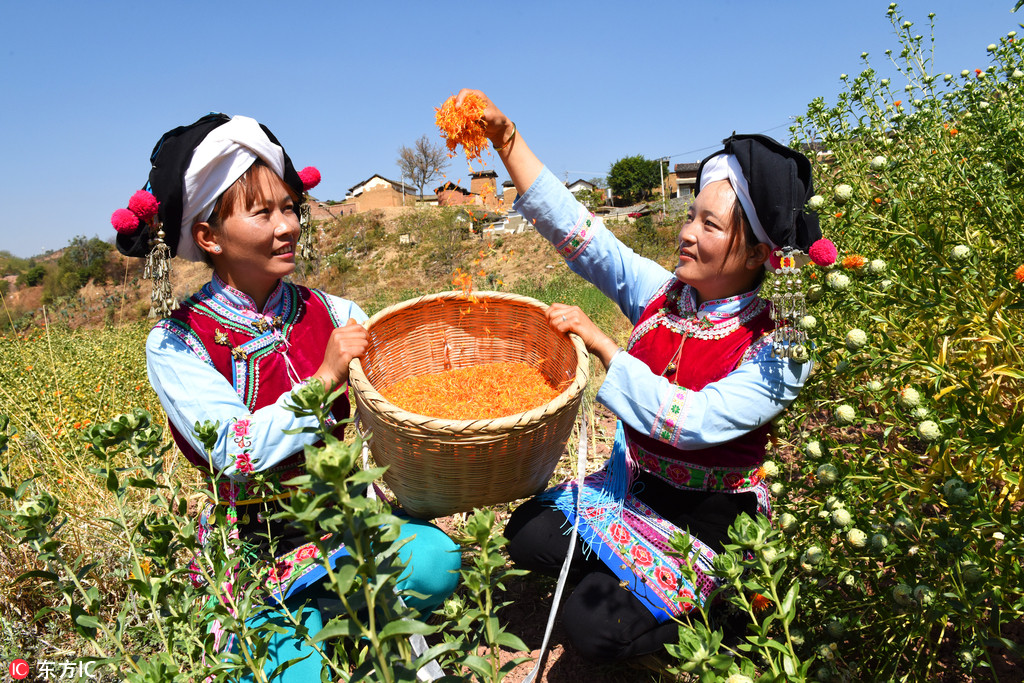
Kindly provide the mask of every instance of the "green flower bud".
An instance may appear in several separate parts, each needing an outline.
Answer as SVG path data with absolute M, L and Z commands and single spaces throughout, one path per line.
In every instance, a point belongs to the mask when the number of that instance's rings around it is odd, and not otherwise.
M 848 531 L 846 538 L 848 543 L 855 548 L 864 548 L 867 542 L 867 535 L 859 529 L 853 528 Z
M 822 457 L 823 451 L 820 441 L 811 441 L 806 444 L 805 449 L 806 454 L 811 457 L 817 459 Z
M 815 194 L 808 200 L 807 205 L 808 208 L 813 211 L 817 211 L 821 209 L 824 205 L 825 201 L 821 195 Z
M 991 43 L 986 48 L 988 52 L 994 52 L 996 51 L 998 47 L 995 43 Z
M 805 642 L 805 633 L 802 629 L 796 628 L 791 628 L 789 632 L 790 634 L 790 639 L 793 644 L 798 647 L 803 645 Z
M 733 580 L 742 574 L 742 568 L 731 554 L 724 553 L 715 556 L 713 560 L 713 568 L 715 575 L 727 581 Z
M 760 550 L 761 557 L 768 563 L 771 564 L 775 560 L 778 555 L 778 551 L 774 547 L 770 546 L 763 546 Z
M 794 528 L 796 524 L 796 520 L 795 516 L 790 513 L 783 513 L 779 519 L 779 524 L 780 528 L 784 531 L 788 531 Z
M 941 436 L 941 432 L 938 424 L 931 420 L 925 420 L 918 425 L 917 432 L 919 438 L 924 441 L 933 441 L 938 440 Z
M 975 563 L 964 563 L 962 566 L 962 577 L 965 583 L 973 585 L 981 582 L 985 579 L 984 574 L 980 568 Z
M 888 290 L 892 285 L 892 280 L 888 279 L 883 279 L 879 284 L 879 289 L 884 292 Z
M 809 331 L 815 328 L 817 324 L 817 319 L 812 315 L 805 315 L 798 320 L 796 325 L 799 330 Z
M 887 163 L 887 160 L 885 156 L 878 155 L 873 158 L 870 162 L 870 166 L 871 170 L 875 171 L 879 171 L 884 169 Z
M 847 333 L 845 340 L 845 344 L 847 349 L 852 352 L 856 352 L 865 346 L 868 340 L 867 335 L 862 329 L 854 328 Z
M 856 419 L 856 413 L 854 408 L 847 404 L 840 404 L 835 410 L 834 416 L 837 424 L 843 426 L 852 424 Z
M 832 661 L 835 657 L 835 653 L 832 648 L 828 645 L 821 645 L 818 650 L 819 657 L 825 661 Z M 819 676 L 819 680 L 823 680 L 823 679 Z M 825 678 L 824 680 L 829 680 L 829 678 Z
M 899 404 L 905 409 L 911 409 L 919 405 L 921 398 L 920 393 L 915 389 L 911 387 L 906 387 L 900 391 L 898 399 Z
M 905 607 L 914 605 L 914 601 L 912 597 L 913 590 L 908 584 L 901 583 L 894 587 L 892 593 L 894 601 L 899 605 Z
M 770 487 L 771 494 L 777 497 L 783 494 L 786 487 L 780 482 L 773 482 Z
M 966 78 L 967 77 L 968 77 L 970 72 L 966 69 L 965 69 L 961 71 L 961 76 Z
M 887 268 L 887 265 L 885 261 L 881 259 L 873 259 L 868 264 L 867 269 L 870 275 L 879 275 L 885 272 Z
M 962 504 L 972 497 L 971 493 L 968 488 L 960 487 L 952 490 L 948 500 L 951 505 L 958 505 Z
M 872 550 L 879 552 L 885 549 L 888 545 L 888 539 L 883 533 L 874 533 L 871 538 L 871 546 Z
M 819 301 L 823 295 L 823 288 L 819 285 L 813 285 L 808 288 L 806 296 L 807 300 L 812 303 Z
M 914 598 L 920 605 L 925 606 L 929 605 L 934 601 L 935 592 L 931 587 L 921 584 L 914 589 L 913 596 Z
M 848 289 L 851 281 L 847 275 L 836 270 L 834 270 L 829 272 L 826 278 L 826 283 L 831 290 L 842 291 Z
M 810 546 L 804 553 L 802 559 L 811 565 L 815 565 L 819 563 L 823 556 L 822 550 L 817 546 Z
M 740 673 L 736 673 L 728 677 L 725 681 L 725 683 L 753 683 L 752 679 L 745 675 Z
M 847 526 L 851 523 L 852 518 L 849 512 L 842 508 L 834 509 L 831 514 L 832 523 L 836 526 L 842 528 Z
M 966 487 L 965 481 L 957 477 L 951 477 L 945 481 L 942 487 L 944 496 L 948 498 L 950 495 L 953 489 Z
M 830 464 L 824 464 L 817 468 L 816 474 L 817 478 L 822 484 L 827 485 L 833 484 L 837 479 L 839 474 L 837 468 Z
M 1019 80 L 1024 78 L 1024 73 L 1019 69 L 1015 69 L 1011 74 L 1011 78 L 1015 80 Z
M 907 517 L 903 515 L 899 515 L 893 522 L 893 526 L 894 530 L 905 533 L 909 532 L 914 528 L 911 520 Z
M 884 78 L 880 80 L 880 85 L 884 87 L 888 86 L 890 82 L 888 78 Z
M 961 261 L 966 259 L 970 256 L 971 252 L 970 248 L 967 245 L 959 244 L 954 246 L 951 252 L 951 255 L 954 260 Z
M 916 406 L 911 412 L 912 417 L 918 420 L 922 420 L 926 419 L 929 415 L 929 411 L 926 407 L 922 406 Z
M 870 380 L 866 383 L 865 387 L 870 393 L 876 394 L 884 390 L 884 386 L 881 381 L 877 380 Z
M 841 638 L 846 631 L 844 624 L 839 620 L 830 620 L 826 626 L 826 630 L 831 637 L 836 638 Z
M 834 200 L 837 205 L 843 205 L 852 198 L 853 192 L 853 188 L 847 184 L 839 184 L 834 189 Z
M 355 467 L 355 460 L 356 447 L 340 442 L 335 442 L 316 450 L 306 457 L 306 467 L 308 471 L 324 481 L 338 483 L 344 480 Z

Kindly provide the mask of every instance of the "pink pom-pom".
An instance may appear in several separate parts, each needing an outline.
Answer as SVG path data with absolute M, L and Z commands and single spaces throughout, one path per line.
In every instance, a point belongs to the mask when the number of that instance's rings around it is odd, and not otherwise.
M 122 208 L 114 211 L 111 217 L 111 224 L 118 233 L 129 235 L 134 233 L 139 229 L 140 221 L 138 217 L 129 209 Z
M 142 221 L 147 222 L 155 216 L 158 211 L 159 203 L 153 194 L 144 190 L 139 190 L 133 194 L 128 204 L 128 209 Z
M 838 255 L 837 248 L 831 240 L 823 238 L 813 243 L 810 248 L 808 254 L 813 262 L 819 266 L 826 267 L 835 263 Z
M 321 180 L 321 175 L 317 168 L 310 166 L 308 166 L 299 171 L 298 175 L 303 185 L 303 189 L 307 192 L 319 184 Z

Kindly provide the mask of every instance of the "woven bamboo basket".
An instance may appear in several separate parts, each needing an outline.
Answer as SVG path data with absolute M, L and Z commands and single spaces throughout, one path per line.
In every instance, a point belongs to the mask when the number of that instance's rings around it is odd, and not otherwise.
M 380 311 L 367 322 L 371 342 L 362 360 L 352 361 L 349 379 L 361 423 L 372 432 L 368 445 L 376 464 L 388 467 L 383 478 L 407 512 L 416 517 L 428 519 L 522 498 L 543 490 L 555 468 L 574 425 L 589 373 L 588 354 L 579 337 L 560 335 L 547 324 L 544 304 L 529 297 L 497 292 L 475 292 L 476 303 L 468 300 L 462 292 L 445 292 L 410 300 Z M 379 391 L 404 378 L 492 362 L 525 362 L 537 367 L 553 385 L 564 389 L 553 401 L 524 413 L 494 419 L 464 420 L 441 419 L 407 412 L 385 400 Z

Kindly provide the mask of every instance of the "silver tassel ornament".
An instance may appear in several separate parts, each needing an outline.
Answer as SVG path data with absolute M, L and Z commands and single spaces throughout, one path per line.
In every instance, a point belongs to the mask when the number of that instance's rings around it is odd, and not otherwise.
M 772 353 L 774 357 L 786 358 L 801 363 L 808 361 L 807 337 L 805 332 L 797 327 L 798 322 L 806 315 L 806 302 L 802 287 L 803 282 L 801 277 L 800 266 L 795 250 L 788 246 L 774 253 L 779 259 L 779 267 L 774 270 L 776 276 L 773 280 L 772 291 L 769 297 L 772 305 L 771 314 L 776 326 Z
M 305 261 L 310 264 L 314 273 L 319 271 L 321 264 L 320 254 L 317 248 L 314 232 L 314 228 L 311 221 L 311 211 L 308 196 L 306 201 L 300 206 L 300 235 L 298 243 L 298 255 Z
M 143 277 L 153 280 L 149 318 L 166 318 L 178 305 L 177 300 L 173 297 L 169 278 L 170 270 L 170 250 L 165 241 L 165 232 L 158 226 L 154 236 L 150 241 L 150 250 L 147 254 Z

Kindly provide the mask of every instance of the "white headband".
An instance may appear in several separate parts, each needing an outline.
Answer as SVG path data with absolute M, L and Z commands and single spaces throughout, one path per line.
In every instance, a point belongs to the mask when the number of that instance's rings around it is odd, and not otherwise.
M 184 176 L 182 221 L 176 256 L 192 261 L 203 261 L 204 254 L 195 243 L 192 234 L 192 225 L 209 219 L 216 201 L 233 183 L 245 173 L 257 158 L 261 158 L 279 177 L 284 177 L 284 152 L 282 147 L 272 142 L 255 119 L 243 116 L 234 116 L 229 121 L 214 129 L 196 147 Z
M 728 179 L 751 225 L 752 230 L 760 243 L 768 244 L 774 250 L 777 246 L 767 235 L 758 218 L 750 196 L 748 184 L 738 160 L 735 155 L 720 154 L 713 157 L 706 162 L 701 172 L 701 191 L 708 183 Z

